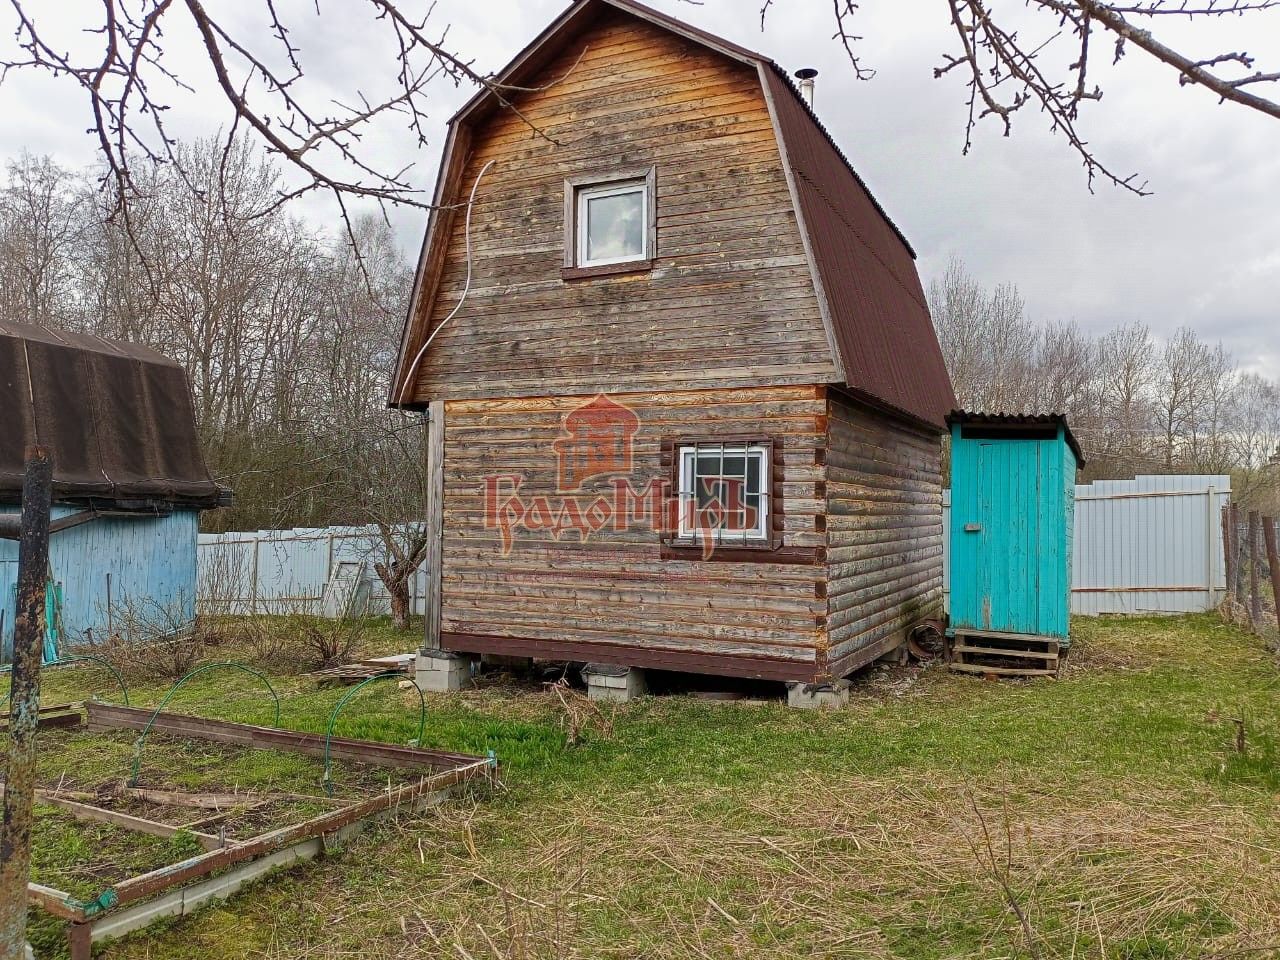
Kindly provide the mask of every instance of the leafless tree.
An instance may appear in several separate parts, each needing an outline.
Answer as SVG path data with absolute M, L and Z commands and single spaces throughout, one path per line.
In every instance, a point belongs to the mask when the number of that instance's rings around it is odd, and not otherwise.
M 1036 358 L 1036 397 L 1042 409 L 1067 413 L 1083 428 L 1096 416 L 1095 365 L 1097 350 L 1093 342 L 1074 321 L 1047 324 L 1039 333 Z
M 85 198 L 76 190 L 73 175 L 47 158 L 24 153 L 7 164 L 7 182 L 0 191 L 0 314 L 15 321 L 47 325 L 74 326 L 77 311 L 74 257 L 85 226 Z
M 408 131 L 418 147 L 426 147 L 431 90 L 438 80 L 492 89 L 507 107 L 519 113 L 519 90 L 502 86 L 477 70 L 470 55 L 448 41 L 448 25 L 433 17 L 434 4 L 423 9 L 392 0 L 365 0 L 346 11 L 364 19 L 355 29 L 361 49 L 391 51 L 385 59 L 371 56 L 369 73 L 336 93 L 307 75 L 314 51 L 301 48 L 309 19 L 325 16 L 320 4 L 275 0 L 246 16 L 241 8 L 192 0 L 109 0 L 68 11 L 62 5 L 10 0 L 16 23 L 11 46 L 0 55 L 0 77 L 35 71 L 73 86 L 82 92 L 111 197 L 134 238 L 132 202 L 141 196 L 136 169 L 161 160 L 185 172 L 185 160 L 166 124 L 176 100 L 210 71 L 226 110 L 220 118 L 231 142 L 244 133 L 288 166 L 291 174 L 274 195 L 275 205 L 315 191 L 333 196 L 353 241 L 355 237 L 349 205 L 355 198 L 427 208 L 426 183 L 411 170 L 388 165 L 368 136 L 387 122 Z M 1155 28 L 1172 19 L 1240 18 L 1242 39 L 1280 5 L 1279 0 L 1028 0 L 1026 12 L 999 7 L 991 0 L 948 0 L 937 9 L 953 26 L 957 45 L 934 70 L 936 76 L 963 73 L 969 85 L 965 150 L 980 119 L 993 116 L 1008 135 L 1015 114 L 1027 107 L 1043 112 L 1083 160 L 1091 185 L 1095 175 L 1140 193 L 1145 189 L 1134 176 L 1116 173 L 1094 154 L 1078 125 L 1081 108 L 1104 95 L 1090 70 L 1100 46 L 1115 61 L 1133 49 L 1168 66 L 1182 84 L 1204 86 L 1223 100 L 1280 119 L 1280 102 L 1265 95 L 1280 73 L 1260 66 L 1241 48 L 1194 54 L 1161 41 Z M 856 52 L 858 0 L 832 0 L 836 34 L 859 78 L 874 75 Z M 168 39 L 187 34 L 198 44 L 198 57 L 172 51 Z M 774 0 L 760 0 L 761 26 Z
M 1142 195 L 1147 185 L 1134 174 L 1120 174 L 1095 154 L 1080 126 L 1081 108 L 1102 99 L 1104 91 L 1096 81 L 1098 56 L 1116 62 L 1133 51 L 1166 65 L 1180 85 L 1205 87 L 1220 99 L 1280 120 L 1280 99 L 1271 94 L 1280 78 L 1280 62 L 1262 68 L 1243 46 L 1260 31 L 1277 29 L 1278 0 L 1029 0 L 1023 5 L 1002 5 L 990 0 L 946 0 L 942 7 L 955 33 L 956 46 L 933 71 L 936 78 L 957 72 L 964 76 L 968 91 L 964 151 L 968 153 L 977 124 L 991 116 L 1007 137 L 1011 133 L 1015 115 L 1026 109 L 1048 116 L 1052 131 L 1063 136 L 1085 166 L 1091 190 L 1095 176 Z M 1226 18 L 1239 20 L 1239 46 L 1198 53 L 1176 47 L 1163 38 L 1164 26 L 1180 19 L 1200 22 Z M 875 75 L 855 50 L 859 37 L 853 31 L 861 0 L 832 0 L 837 34 L 859 79 Z M 760 17 L 763 21 L 774 0 L 763 0 Z
M 977 410 L 1017 412 L 1028 407 L 1034 387 L 1037 331 L 1026 319 L 1024 301 L 1014 285 L 1002 285 L 989 292 L 969 274 L 961 261 L 953 259 L 942 276 L 931 283 L 928 292 L 929 305 L 958 400 L 963 406 Z
M 1227 348 L 1202 342 L 1191 329 L 1180 329 L 1166 342 L 1158 345 L 1147 326 L 1132 321 L 1093 339 L 1073 323 L 1037 324 L 1026 315 L 1020 295 L 1010 286 L 989 289 L 969 274 L 962 263 L 955 259 L 929 286 L 929 304 L 960 404 L 971 409 L 1066 413 L 1085 449 L 1092 476 L 1107 477 L 1161 469 L 1240 474 L 1240 490 L 1254 492 L 1280 483 L 1280 387 L 1263 377 L 1240 374 Z
M 1234 463 L 1247 472 L 1280 471 L 1280 386 L 1256 374 L 1247 373 L 1240 376 L 1234 396 L 1229 438 L 1234 448 Z
M 1192 412 L 1188 422 L 1188 454 L 1185 461 L 1197 471 L 1216 473 L 1229 470 L 1233 464 L 1231 444 L 1229 439 L 1230 423 L 1235 396 L 1239 388 L 1239 380 L 1235 362 L 1221 342 L 1212 347 L 1206 345 L 1200 352 L 1201 364 L 1194 381 Z
M 1117 328 L 1100 338 L 1097 350 L 1097 371 L 1100 405 L 1107 422 L 1101 441 L 1105 452 L 1113 457 L 1145 457 L 1149 448 L 1148 439 L 1153 425 L 1150 392 L 1153 384 L 1155 348 L 1149 329 L 1143 324 L 1133 322 Z
M 1190 328 L 1179 329 L 1165 346 L 1158 365 L 1158 410 L 1164 466 L 1171 470 L 1182 454 L 1190 451 L 1190 436 L 1196 410 L 1201 376 L 1207 360 L 1207 349 Z

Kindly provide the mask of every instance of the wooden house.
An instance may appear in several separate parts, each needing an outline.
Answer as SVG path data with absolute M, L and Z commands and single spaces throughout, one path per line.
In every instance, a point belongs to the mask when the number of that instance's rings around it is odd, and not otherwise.
M 0 405 L 8 420 L 0 435 L 0 519 L 19 515 L 26 449 L 36 443 L 46 448 L 54 466 L 45 660 L 56 660 L 74 646 L 104 641 L 110 633 L 129 639 L 147 639 L 188 629 L 194 620 L 197 586 L 197 532 L 200 511 L 230 503 L 230 493 L 213 481 L 202 455 L 187 376 L 182 367 L 148 348 L 87 335 L 0 321 Z M 0 663 L 11 656 L 18 575 L 18 542 L 0 536 Z
M 954 398 L 909 246 L 781 67 L 770 59 L 628 0 L 578 0 L 452 118 L 400 353 L 392 405 L 430 411 L 433 489 L 428 512 L 437 528 L 425 650 L 443 665 L 420 673 L 426 684 L 454 685 L 462 674 L 449 654 L 552 658 L 625 668 L 650 668 L 820 684 L 844 676 L 896 647 L 915 622 L 942 614 L 940 439 Z

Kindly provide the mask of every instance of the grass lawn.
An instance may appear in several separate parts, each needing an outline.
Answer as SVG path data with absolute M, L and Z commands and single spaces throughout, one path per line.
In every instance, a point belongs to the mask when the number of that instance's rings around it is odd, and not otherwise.
M 290 869 L 192 917 L 110 944 L 99 955 L 112 958 L 648 957 L 1089 958 L 1280 957 L 1280 672 L 1260 641 L 1212 617 L 1082 620 L 1064 679 L 999 684 L 931 669 L 860 684 L 849 708 L 837 713 L 793 712 L 780 704 L 718 703 L 684 697 L 651 697 L 615 710 L 611 734 L 596 724 L 579 745 L 565 746 L 564 711 L 554 694 L 492 682 L 461 695 L 429 696 L 426 746 L 497 755 L 505 768 L 504 786 L 460 796 L 429 816 L 386 824 L 327 859 Z M 157 740 L 144 759 L 144 780 L 242 786 L 271 782 L 318 794 L 318 763 L 249 752 L 235 757 Z M 133 739 L 53 731 L 42 737 L 44 782 L 66 775 L 87 785 L 126 775 Z M 270 723 L 271 702 L 259 680 L 229 672 L 203 674 L 181 690 L 169 710 Z M 365 690 L 337 727 L 344 734 L 405 742 L 417 733 L 417 695 L 384 683 Z M 285 726 L 321 731 L 343 689 L 316 690 L 308 680 L 274 676 Z M 46 701 L 112 693 L 106 672 L 80 667 L 48 672 Z M 32 933 L 45 956 L 59 956 L 55 927 L 33 918 Z M 64 851 L 57 817 L 41 817 L 45 851 Z M 413 642 L 381 630 L 366 638 L 378 650 L 406 649 Z M 154 705 L 167 687 L 159 682 L 130 689 L 134 704 Z M 337 782 L 353 793 L 367 786 L 360 770 L 342 769 Z M 1244 720 L 1245 752 L 1236 751 L 1237 718 Z

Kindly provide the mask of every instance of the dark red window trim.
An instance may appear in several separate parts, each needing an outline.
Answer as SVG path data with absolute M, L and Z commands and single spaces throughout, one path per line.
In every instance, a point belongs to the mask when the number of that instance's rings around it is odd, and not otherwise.
M 677 496 L 680 488 L 680 465 L 678 451 L 687 446 L 729 444 L 764 447 L 768 466 L 769 530 L 764 538 L 715 546 L 708 554 L 702 542 L 679 537 L 678 524 L 662 535 L 660 558 L 708 561 L 810 564 L 825 562 L 820 547 L 788 547 L 784 544 L 783 523 L 784 512 L 782 447 L 773 437 L 757 434 L 735 435 L 719 434 L 663 438 L 660 449 L 660 462 L 673 496 Z

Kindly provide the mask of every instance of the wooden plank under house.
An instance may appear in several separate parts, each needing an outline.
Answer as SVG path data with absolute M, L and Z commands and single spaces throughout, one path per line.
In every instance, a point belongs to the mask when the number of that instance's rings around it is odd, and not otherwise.
M 435 484 L 427 515 L 439 518 L 424 649 L 445 664 L 450 654 L 537 657 L 606 665 L 827 684 L 898 647 L 914 623 L 942 617 L 941 435 L 955 402 L 910 248 L 784 71 L 772 60 L 628 0 L 579 0 L 452 118 L 391 394 L 393 406 L 430 410 Z M 452 687 L 464 672 L 443 666 L 433 676 Z

